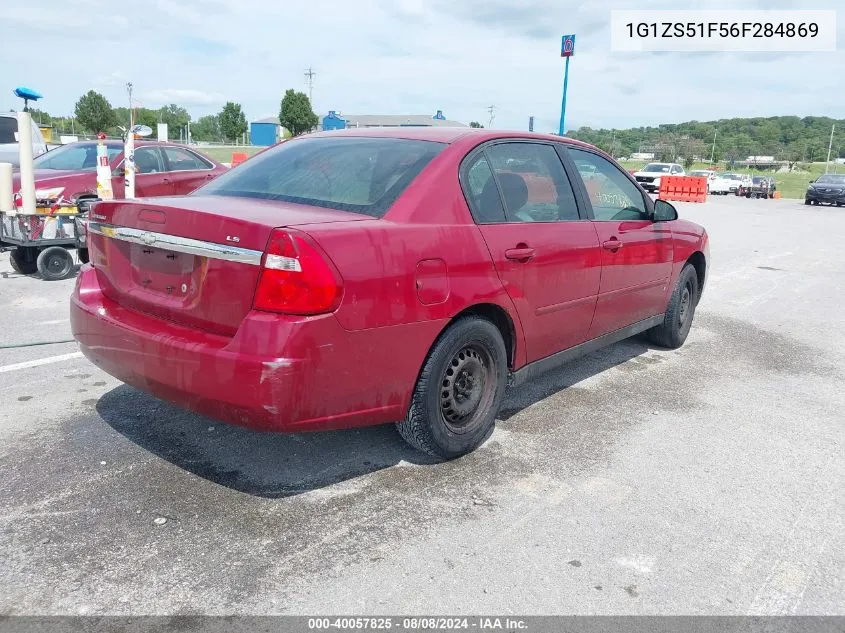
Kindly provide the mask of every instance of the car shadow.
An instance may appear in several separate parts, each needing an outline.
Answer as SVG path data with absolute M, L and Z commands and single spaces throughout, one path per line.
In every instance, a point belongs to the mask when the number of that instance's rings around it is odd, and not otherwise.
M 219 422 L 173 406 L 126 385 L 122 385 L 103 395 L 95 407 L 104 422 L 136 445 L 189 472 L 220 485 L 251 495 L 268 498 L 283 498 L 322 488 L 403 463 L 431 466 L 439 462 L 411 448 L 401 438 L 392 424 L 347 430 L 305 433 L 275 433 L 259 432 Z M 505 422 L 524 409 L 549 396 L 653 349 L 643 338 L 633 338 L 569 363 L 517 388 L 508 389 L 498 419 Z

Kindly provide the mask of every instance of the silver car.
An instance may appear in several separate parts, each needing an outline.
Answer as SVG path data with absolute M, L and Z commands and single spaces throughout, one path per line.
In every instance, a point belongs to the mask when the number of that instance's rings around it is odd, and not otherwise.
M 10 163 L 15 167 L 19 166 L 18 124 L 16 112 L 0 112 L 0 162 L 5 162 Z M 46 152 L 48 148 L 39 128 L 33 121 L 32 123 L 32 135 L 33 155 L 36 157 Z

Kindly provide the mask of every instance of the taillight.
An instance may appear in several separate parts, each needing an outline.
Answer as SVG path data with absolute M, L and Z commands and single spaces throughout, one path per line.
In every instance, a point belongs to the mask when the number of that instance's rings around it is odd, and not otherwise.
M 258 310 L 297 315 L 315 315 L 333 311 L 339 304 L 342 293 L 342 282 L 337 272 L 312 241 L 306 235 L 287 229 L 273 229 L 262 262 L 262 268 L 254 299 L 254 308 Z

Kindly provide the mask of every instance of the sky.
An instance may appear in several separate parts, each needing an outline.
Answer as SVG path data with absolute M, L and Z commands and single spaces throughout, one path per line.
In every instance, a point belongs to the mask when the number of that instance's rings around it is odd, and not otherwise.
M 12 90 L 22 84 L 44 94 L 37 107 L 56 115 L 71 113 L 78 97 L 92 88 L 104 94 L 114 106 L 127 105 L 126 81 L 132 81 L 136 101 L 150 109 L 174 102 L 187 108 L 194 118 L 218 111 L 228 99 L 242 104 L 248 120 L 277 115 L 281 97 L 288 87 L 307 92 L 304 71 L 313 67 L 313 109 L 322 117 L 329 109 L 349 114 L 427 114 L 442 110 L 448 119 L 490 124 L 489 105 L 495 105 L 494 129 L 525 129 L 533 114 L 537 131 L 550 132 L 558 129 L 563 75 L 559 38 L 565 33 L 577 34 L 576 56 L 571 60 L 566 127 L 624 127 L 741 116 L 808 115 L 845 117 L 845 5 L 839 6 L 837 51 L 824 53 L 611 53 L 609 30 L 611 9 L 709 8 L 782 9 L 807 7 L 790 0 L 713 0 L 685 5 L 682 1 L 562 0 L 147 0 L 130 13 L 130 3 L 107 0 L 3 0 L 0 28 L 0 109 L 21 107 Z M 817 0 L 812 9 L 836 9 L 842 0 Z

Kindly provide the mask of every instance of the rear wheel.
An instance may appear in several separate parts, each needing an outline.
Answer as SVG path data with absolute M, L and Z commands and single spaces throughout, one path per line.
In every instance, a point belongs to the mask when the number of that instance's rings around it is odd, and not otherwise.
M 682 271 L 671 296 L 663 323 L 648 330 L 647 335 L 650 341 L 658 345 L 673 349 L 682 346 L 685 341 L 690 330 L 698 300 L 698 277 L 695 269 L 691 264 L 687 264 Z
M 73 267 L 73 258 L 68 250 L 60 246 L 53 246 L 45 249 L 39 254 L 37 262 L 37 268 L 43 279 L 50 281 L 58 280 L 66 278 L 70 273 Z
M 23 247 L 10 251 L 10 264 L 13 270 L 19 274 L 28 275 L 35 273 L 37 269 L 37 251 L 32 248 Z
M 411 446 L 431 455 L 446 459 L 456 458 L 473 450 L 483 442 L 492 430 L 506 387 L 507 369 L 507 354 L 501 334 L 495 325 L 480 317 L 466 317 L 457 321 L 444 332 L 431 350 L 416 384 L 406 418 L 397 423 L 398 432 Z

